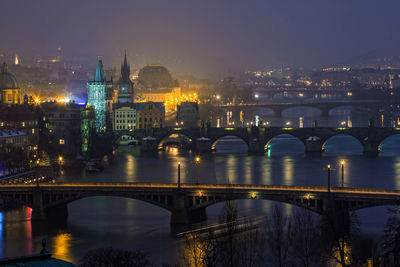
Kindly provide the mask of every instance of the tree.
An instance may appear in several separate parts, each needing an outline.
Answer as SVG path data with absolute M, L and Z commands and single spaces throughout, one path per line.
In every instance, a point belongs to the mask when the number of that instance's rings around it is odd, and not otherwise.
M 140 251 L 136 250 L 135 251 L 119 250 L 112 248 L 101 248 L 88 251 L 80 261 L 81 262 L 80 266 L 85 267 L 117 267 L 121 266 L 130 267 L 142 267 L 151 266 L 146 254 Z
M 268 250 L 270 254 L 271 260 L 274 265 L 280 267 L 286 266 L 289 262 L 289 255 L 290 247 L 292 240 L 292 224 L 288 217 L 282 213 L 282 210 L 276 206 L 273 209 L 273 210 L 271 215 L 267 217 L 265 229 L 266 241 L 268 245 Z
M 383 251 L 387 254 L 392 255 L 393 259 L 394 266 L 400 266 L 400 256 L 399 258 L 400 252 L 400 207 L 395 207 L 397 208 L 392 208 L 388 210 L 390 214 L 390 216 L 387 221 L 384 230 L 384 236 Z
M 344 267 L 350 265 L 351 255 L 351 248 L 352 244 L 355 240 L 355 237 L 359 231 L 359 221 L 357 216 L 354 212 L 350 213 L 344 209 L 339 211 L 332 212 L 328 212 L 323 216 L 322 225 L 322 232 L 321 236 L 325 251 L 326 258 L 329 260 L 332 260 Z
M 320 255 L 321 251 L 320 246 L 320 232 L 316 221 L 313 216 L 309 210 L 300 210 L 302 211 L 297 211 L 293 214 L 291 219 L 292 231 L 292 254 L 299 265 L 306 267 L 312 266 L 317 264 L 320 259 Z
M 215 239 L 212 231 L 208 231 L 210 232 L 204 234 L 198 233 L 193 233 L 186 235 L 185 243 L 184 258 L 185 265 L 189 266 L 200 267 L 206 266 L 207 267 L 212 267 L 217 266 L 217 251 L 218 253 L 217 244 L 217 240 Z

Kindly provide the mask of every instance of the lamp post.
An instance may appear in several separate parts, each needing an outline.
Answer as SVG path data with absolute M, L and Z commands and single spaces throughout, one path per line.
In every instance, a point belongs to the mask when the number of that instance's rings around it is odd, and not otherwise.
M 340 162 L 341 166 L 341 187 L 344 187 L 344 169 L 345 161 L 343 160 Z
M 178 162 L 178 188 L 180 188 L 180 182 L 181 184 L 180 177 L 180 162 Z
M 327 165 L 328 175 L 328 192 L 330 192 L 330 173 L 331 165 L 329 164 Z
M 60 176 L 62 171 L 62 167 L 63 157 L 61 156 L 59 156 L 58 161 L 59 159 L 59 168 Z
M 196 184 L 199 184 L 199 171 L 200 157 L 198 156 L 197 155 L 195 159 L 196 173 Z

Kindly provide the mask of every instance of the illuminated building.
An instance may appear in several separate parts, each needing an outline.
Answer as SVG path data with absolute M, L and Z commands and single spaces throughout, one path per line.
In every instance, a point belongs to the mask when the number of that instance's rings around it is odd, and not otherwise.
M 28 137 L 29 149 L 31 150 L 38 145 L 39 141 L 39 116 L 26 105 L 18 105 L 8 106 L 2 105 L 4 106 L 0 106 L 0 129 L 9 128 L 18 130 L 26 133 Z
M 113 131 L 127 130 L 131 130 L 136 128 L 136 105 L 133 103 L 117 103 L 113 105 Z
M 49 102 L 40 104 L 44 114 L 45 120 L 45 126 L 48 130 L 49 140 L 49 146 L 56 151 L 52 152 L 62 153 L 66 155 L 76 155 L 80 152 L 81 122 L 81 107 L 72 102 L 64 103 Z
M 186 127 L 198 127 L 199 125 L 199 113 L 198 104 L 195 102 L 182 102 L 181 104 L 177 106 L 177 121 L 179 125 L 183 124 Z
M 165 120 L 165 111 L 164 104 L 160 102 L 146 102 L 142 103 L 136 103 L 137 121 L 137 128 L 161 128 L 164 126 Z
M 8 67 L 6 63 L 5 62 L 1 65 L 0 78 L 0 103 L 5 104 L 21 104 L 21 91 L 16 79 L 14 75 L 9 72 L 8 71 Z
M 130 66 L 127 62 L 126 52 L 125 54 L 124 61 L 123 65 L 121 65 L 121 77 L 118 82 L 118 102 L 121 103 L 133 103 L 133 84 L 131 80 L 130 79 Z
M 93 140 L 93 136 L 95 133 L 95 112 L 94 107 L 87 105 L 81 113 L 81 150 L 83 154 L 87 153 L 90 149 L 92 145 Z
M 106 90 L 107 84 L 106 77 L 104 73 L 102 60 L 99 58 L 94 79 L 93 81 L 88 81 L 87 83 L 88 99 L 88 103 L 90 106 L 94 106 L 95 110 L 96 126 L 96 131 L 101 132 L 106 130 Z

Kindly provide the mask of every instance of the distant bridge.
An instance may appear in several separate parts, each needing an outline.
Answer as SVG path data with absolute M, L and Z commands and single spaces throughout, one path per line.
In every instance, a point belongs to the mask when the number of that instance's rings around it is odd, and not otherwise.
M 218 105 L 215 107 L 221 108 L 230 109 L 234 111 L 245 110 L 252 108 L 267 108 L 273 111 L 275 117 L 282 117 L 282 112 L 290 108 L 306 107 L 310 107 L 318 109 L 321 117 L 328 117 L 331 110 L 335 108 L 349 106 L 353 107 L 357 107 L 368 108 L 376 110 L 384 106 L 387 106 L 387 102 L 380 101 L 374 100 L 354 100 L 350 101 L 324 102 L 298 103 L 264 103 L 260 102 L 244 104 L 228 104 Z
M 176 134 L 185 136 L 193 141 L 194 145 L 194 149 L 200 152 L 212 151 L 219 140 L 226 136 L 235 136 L 243 140 L 248 146 L 248 151 L 251 152 L 261 153 L 265 151 L 273 138 L 282 134 L 289 134 L 299 139 L 305 146 L 305 153 L 320 153 L 324 151 L 324 147 L 329 138 L 341 134 L 352 136 L 362 144 L 364 154 L 371 155 L 377 155 L 380 150 L 380 145 L 386 138 L 400 133 L 400 128 L 378 127 L 360 127 L 346 128 L 328 127 L 306 128 L 276 127 L 257 127 L 236 127 L 222 128 L 208 127 L 186 128 L 175 127 L 144 129 L 140 129 L 129 131 L 119 131 L 116 135 L 129 135 L 138 140 L 142 140 L 146 137 L 151 137 L 146 140 L 143 148 L 146 150 L 157 150 L 162 148 L 165 141 L 171 134 Z
M 271 200 L 290 204 L 316 212 L 322 215 L 331 212 L 347 212 L 365 208 L 386 205 L 400 205 L 400 190 L 361 189 L 355 188 L 333 188 L 310 186 L 287 186 L 232 184 L 183 184 L 179 187 L 173 183 L 74 183 L 72 184 L 43 184 L 39 186 L 25 185 L 4 185 L 0 187 L 0 197 L 3 201 L 21 204 L 32 208 L 32 220 L 49 218 L 53 217 L 64 218 L 68 216 L 67 204 L 87 197 L 102 196 L 109 196 L 130 198 L 140 200 L 162 208 L 171 212 L 171 226 L 173 230 L 191 223 L 206 220 L 206 208 L 214 204 L 230 200 L 251 199 Z

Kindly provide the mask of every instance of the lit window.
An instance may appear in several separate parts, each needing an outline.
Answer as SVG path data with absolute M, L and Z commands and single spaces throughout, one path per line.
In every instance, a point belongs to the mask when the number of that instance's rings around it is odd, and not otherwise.
M 63 139 L 59 139 L 59 144 L 64 145 L 65 144 L 65 140 Z
M 35 134 L 35 130 L 36 129 L 32 128 L 32 134 Z
M 25 127 L 25 122 L 22 122 L 22 127 Z

